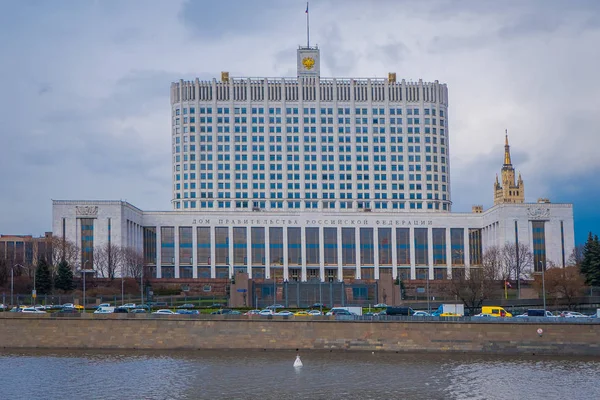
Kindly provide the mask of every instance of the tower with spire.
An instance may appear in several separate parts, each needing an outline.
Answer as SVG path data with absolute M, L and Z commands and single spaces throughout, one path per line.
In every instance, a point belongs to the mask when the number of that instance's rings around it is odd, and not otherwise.
M 518 178 L 515 182 L 515 171 L 512 165 L 507 130 L 505 133 L 505 143 L 504 162 L 501 171 L 501 180 L 500 182 L 497 174 L 494 186 L 494 205 L 506 203 L 524 203 L 524 183 L 519 172 Z

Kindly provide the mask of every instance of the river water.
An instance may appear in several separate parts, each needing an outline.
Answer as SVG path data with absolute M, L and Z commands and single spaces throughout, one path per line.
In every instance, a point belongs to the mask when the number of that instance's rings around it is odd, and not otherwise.
M 278 399 L 563 399 L 600 399 L 600 358 L 560 358 L 544 356 L 509 357 L 454 354 L 407 354 L 359 352 L 305 352 L 301 354 L 303 368 L 294 368 L 295 353 L 280 351 L 199 351 L 177 352 L 119 351 L 4 351 L 0 352 L 0 400 L 35 399 Z

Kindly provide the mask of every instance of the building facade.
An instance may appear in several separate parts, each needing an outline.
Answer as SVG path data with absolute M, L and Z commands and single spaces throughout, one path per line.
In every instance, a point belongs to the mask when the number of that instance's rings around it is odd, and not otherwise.
M 224 72 L 219 82 L 181 81 L 171 84 L 173 211 L 143 211 L 124 201 L 53 200 L 53 235 L 76 243 L 81 249 L 80 265 L 94 268 L 94 249 L 110 243 L 142 252 L 145 264 L 156 278 L 227 278 L 244 271 L 253 279 L 273 279 L 293 281 L 321 281 L 376 280 L 385 275 L 405 280 L 422 279 L 444 279 L 481 265 L 486 248 L 521 242 L 533 250 L 535 267 L 551 262 L 562 267 L 575 246 L 572 204 L 525 203 L 522 179 L 515 183 L 507 137 L 501 184 L 495 184 L 495 205 L 487 211 L 477 205 L 470 214 L 451 212 L 448 136 L 448 92 L 445 84 L 396 82 L 396 74 L 390 73 L 387 79 L 320 78 L 319 49 L 307 47 L 298 49 L 298 76 L 294 78 L 231 78 Z
M 375 210 L 449 212 L 451 208 L 448 136 L 448 93 L 446 84 L 398 81 L 392 72 L 387 79 L 355 78 L 320 78 L 318 48 L 299 48 L 298 53 L 298 76 L 294 78 L 230 78 L 228 73 L 223 73 L 220 81 L 179 81 L 171 85 L 173 206 L 174 210 L 223 211 L 246 211 L 254 209 L 286 211 L 347 210 L 371 209 Z

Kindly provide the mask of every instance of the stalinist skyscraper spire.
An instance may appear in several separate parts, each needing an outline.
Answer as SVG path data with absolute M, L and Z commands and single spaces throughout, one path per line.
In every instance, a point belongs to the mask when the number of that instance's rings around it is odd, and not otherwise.
M 498 177 L 496 175 L 496 181 L 494 184 L 494 204 L 511 203 L 524 203 L 524 184 L 520 174 L 520 172 L 515 183 L 515 171 L 512 165 L 507 130 L 505 133 L 505 141 L 504 162 L 501 171 L 501 182 L 498 181 Z

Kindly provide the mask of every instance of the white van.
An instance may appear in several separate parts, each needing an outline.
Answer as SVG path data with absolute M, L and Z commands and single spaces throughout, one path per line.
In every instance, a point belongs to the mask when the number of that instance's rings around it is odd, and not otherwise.
M 104 306 L 102 307 L 98 307 L 94 313 L 95 314 L 106 314 L 113 313 L 115 308 L 116 307 Z

